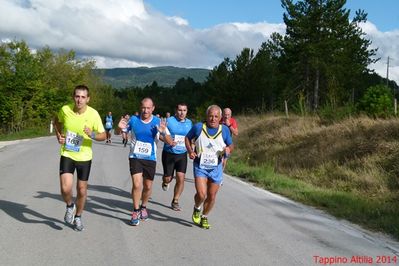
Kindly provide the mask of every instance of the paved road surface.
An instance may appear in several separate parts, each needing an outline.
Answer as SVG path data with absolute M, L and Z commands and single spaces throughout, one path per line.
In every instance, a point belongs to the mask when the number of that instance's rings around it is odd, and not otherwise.
M 0 143 L 0 236 L 1 242 L 0 265 L 229 265 L 317 265 L 336 261 L 335 265 L 387 265 L 387 257 L 384 263 L 376 263 L 380 256 L 389 256 L 392 262 L 395 257 L 398 261 L 389 265 L 399 265 L 399 243 L 388 238 L 362 230 L 357 227 L 330 217 L 321 212 L 252 186 L 226 175 L 224 184 L 219 193 L 216 205 L 209 218 L 213 229 L 204 230 L 191 223 L 194 190 L 191 163 L 181 203 L 183 210 L 177 213 L 169 208 L 172 195 L 171 189 L 167 192 L 162 191 L 160 178 L 162 173 L 160 162 L 158 166 L 153 194 L 149 205 L 150 219 L 136 227 L 127 226 L 132 208 L 130 195 L 131 183 L 128 168 L 128 149 L 123 147 L 117 135 L 112 144 L 96 143 L 94 147 L 94 156 L 86 209 L 82 216 L 86 231 L 76 232 L 62 222 L 65 206 L 60 196 L 58 175 L 59 147 L 54 137 L 40 138 L 22 142 Z M 361 256 L 351 264 L 352 256 Z M 327 261 L 324 257 L 332 257 L 334 261 Z

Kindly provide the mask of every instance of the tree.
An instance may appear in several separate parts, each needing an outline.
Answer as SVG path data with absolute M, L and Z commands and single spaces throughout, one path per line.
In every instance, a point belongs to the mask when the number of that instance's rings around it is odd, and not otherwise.
M 366 112 L 369 116 L 378 117 L 387 117 L 393 114 L 393 95 L 389 88 L 384 85 L 377 85 L 368 88 L 366 92 L 363 96 L 359 104 L 359 109 Z
M 86 60 L 79 60 L 75 58 L 75 53 L 72 51 L 67 52 L 62 50 L 58 53 L 53 53 L 49 47 L 37 50 L 34 54 L 24 41 L 13 41 L 8 43 L 1 43 L 0 48 L 0 112 L 1 132 L 14 132 L 31 127 L 43 127 L 48 125 L 54 114 L 61 106 L 71 100 L 73 88 L 78 84 L 86 84 L 91 88 L 93 103 L 96 104 L 96 90 L 100 85 L 97 78 L 91 74 L 94 66 L 94 62 Z
M 368 49 L 372 42 L 363 38 L 364 34 L 358 24 L 367 20 L 367 14 L 359 10 L 351 23 L 349 19 L 349 11 L 344 8 L 346 0 L 307 0 L 295 2 L 291 0 L 282 0 L 282 6 L 286 11 L 283 16 L 284 21 L 287 27 L 286 34 L 282 45 L 286 56 L 285 61 L 289 66 L 291 79 L 288 83 L 291 88 L 300 86 L 306 96 L 308 107 L 315 111 L 329 99 L 341 104 L 349 100 L 352 90 L 356 85 L 356 81 L 364 72 L 368 72 L 367 66 L 378 59 L 372 59 L 377 50 Z

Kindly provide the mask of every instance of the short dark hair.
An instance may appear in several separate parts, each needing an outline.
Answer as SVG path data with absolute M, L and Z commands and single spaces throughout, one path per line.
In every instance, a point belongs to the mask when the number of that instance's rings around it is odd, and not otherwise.
M 85 85 L 81 84 L 82 85 L 77 85 L 74 90 L 73 96 L 75 96 L 77 90 L 83 90 L 87 91 L 87 96 L 91 95 L 90 94 L 89 88 Z
M 178 103 L 175 108 L 176 108 L 177 111 L 179 105 L 182 106 L 186 106 L 188 109 L 188 105 L 186 103 L 182 102 L 180 103 Z

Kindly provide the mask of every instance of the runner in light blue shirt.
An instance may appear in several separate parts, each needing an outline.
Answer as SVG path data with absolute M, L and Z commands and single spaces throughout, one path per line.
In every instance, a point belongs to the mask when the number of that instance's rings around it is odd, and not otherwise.
M 187 166 L 187 151 L 185 145 L 185 135 L 189 132 L 192 127 L 192 122 L 190 119 L 186 118 L 188 109 L 186 103 L 181 103 L 176 106 L 175 115 L 167 119 L 167 127 L 173 140 L 172 146 L 166 143 L 165 142 L 162 154 L 162 161 L 164 173 L 163 175 L 162 190 L 167 191 L 169 187 L 169 184 L 173 178 L 174 171 L 176 174 L 176 183 L 174 189 L 174 194 L 171 205 L 172 209 L 179 212 L 181 208 L 178 201 L 184 189 L 184 183 Z M 160 139 L 163 140 L 162 136 Z
M 144 98 L 141 102 L 141 114 L 138 116 L 132 116 L 129 121 L 127 127 L 131 131 L 132 137 L 129 158 L 130 171 L 132 179 L 132 190 L 133 208 L 132 217 L 129 224 L 135 226 L 139 225 L 140 220 L 147 220 L 149 215 L 146 207 L 152 192 L 152 186 L 156 168 L 156 141 L 158 140 L 160 135 L 162 135 L 165 141 L 172 145 L 172 140 L 168 133 L 166 126 L 166 122 L 161 120 L 152 114 L 155 108 L 153 101 L 149 98 Z

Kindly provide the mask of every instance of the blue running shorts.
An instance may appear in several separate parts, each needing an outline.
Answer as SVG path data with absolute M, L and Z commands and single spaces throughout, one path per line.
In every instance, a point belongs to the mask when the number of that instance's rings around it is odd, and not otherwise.
M 217 167 L 210 169 L 203 169 L 199 167 L 199 163 L 198 162 L 194 162 L 193 165 L 194 178 L 206 178 L 210 180 L 210 181 L 219 185 L 222 183 L 223 179 L 223 168 L 222 163 L 219 163 Z

